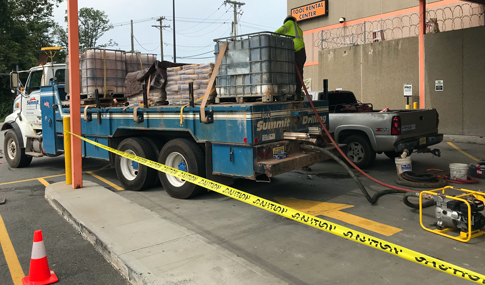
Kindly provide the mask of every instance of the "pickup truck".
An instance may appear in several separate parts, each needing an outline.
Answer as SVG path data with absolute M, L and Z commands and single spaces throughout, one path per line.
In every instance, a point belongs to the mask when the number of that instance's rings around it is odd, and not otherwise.
M 400 155 L 406 148 L 411 153 L 415 150 L 419 152 L 430 152 L 439 157 L 439 150 L 429 150 L 429 146 L 440 143 L 443 139 L 443 134 L 438 134 L 439 116 L 436 109 L 425 109 L 415 110 L 411 109 L 374 111 L 372 104 L 358 102 L 354 94 L 349 91 L 329 91 L 327 95 L 322 91 L 317 99 L 329 101 L 329 129 L 337 143 L 347 144 L 346 154 L 357 166 L 364 168 L 373 164 L 377 153 L 383 153 L 392 159 Z

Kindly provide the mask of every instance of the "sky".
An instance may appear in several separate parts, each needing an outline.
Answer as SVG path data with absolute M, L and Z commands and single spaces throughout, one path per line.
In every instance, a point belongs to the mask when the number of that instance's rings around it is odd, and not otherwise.
M 78 0 L 78 8 L 87 7 L 104 11 L 107 15 L 114 28 L 103 35 L 97 43 L 101 44 L 106 43 L 111 39 L 119 45 L 113 49 L 131 50 L 130 27 L 130 20 L 134 20 L 135 50 L 145 53 L 156 54 L 160 60 L 160 33 L 158 29 L 151 26 L 160 24 L 155 20 L 162 16 L 166 17 L 162 24 L 171 26 L 163 30 L 164 50 L 164 60 L 173 61 L 173 0 L 140 0 L 136 1 L 120 0 Z M 214 43 L 212 39 L 231 36 L 231 25 L 234 18 L 233 5 L 224 5 L 224 0 L 175 0 L 175 15 L 176 19 L 175 26 L 176 30 L 177 62 L 194 63 L 214 62 Z M 244 34 L 262 31 L 274 31 L 281 26 L 286 16 L 287 0 L 237 0 L 245 4 L 238 9 L 238 34 Z M 65 26 L 64 20 L 67 4 L 65 0 L 54 12 L 55 21 Z

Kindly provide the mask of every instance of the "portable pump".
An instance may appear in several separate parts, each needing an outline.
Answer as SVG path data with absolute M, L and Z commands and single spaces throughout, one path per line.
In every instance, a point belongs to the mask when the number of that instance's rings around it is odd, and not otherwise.
M 468 211 L 470 208 L 471 226 L 471 230 L 474 231 L 479 230 L 485 226 L 485 216 L 478 212 L 484 211 L 484 202 L 471 195 L 467 197 L 466 202 L 448 198 L 444 195 L 437 195 L 433 197 L 436 203 L 435 214 L 437 220 L 436 227 L 441 230 L 448 228 L 458 229 L 464 232 L 468 232 L 468 227 L 469 223 L 468 218 Z

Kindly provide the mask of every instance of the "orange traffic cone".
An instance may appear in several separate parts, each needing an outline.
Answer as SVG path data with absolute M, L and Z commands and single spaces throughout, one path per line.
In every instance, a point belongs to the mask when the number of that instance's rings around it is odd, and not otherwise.
M 41 230 L 34 231 L 33 245 L 30 265 L 29 276 L 23 278 L 22 281 L 24 285 L 41 285 L 54 283 L 58 281 L 58 279 L 54 272 L 49 269 L 44 243 Z

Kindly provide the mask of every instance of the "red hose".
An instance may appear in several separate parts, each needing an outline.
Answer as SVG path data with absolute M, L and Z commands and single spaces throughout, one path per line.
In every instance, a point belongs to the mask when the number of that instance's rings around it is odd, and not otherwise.
M 466 180 L 457 178 L 455 180 L 451 180 L 449 174 L 445 175 L 444 175 L 443 179 L 444 178 L 447 182 L 459 184 L 477 184 L 478 182 L 479 181 L 475 179 L 469 176 L 468 175 Z
M 372 177 L 363 171 L 352 162 L 344 153 L 339 147 L 330 134 L 321 119 L 316 110 L 312 100 L 310 97 L 299 70 L 297 66 L 295 64 L 296 71 L 298 75 L 304 89 L 306 95 L 315 114 L 323 129 L 332 143 L 343 157 L 346 159 L 349 164 L 363 175 L 376 183 L 389 188 L 402 191 L 409 192 L 419 192 L 419 191 L 408 189 L 403 188 L 384 183 Z

